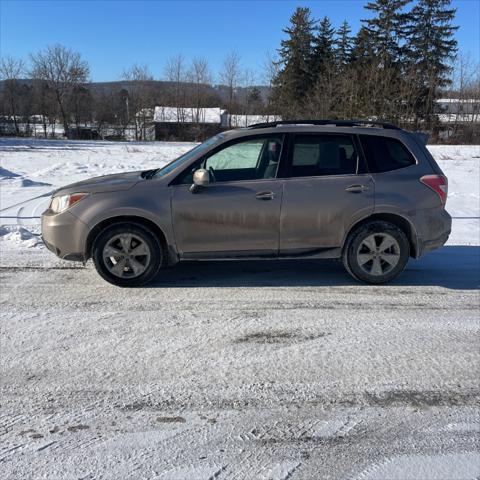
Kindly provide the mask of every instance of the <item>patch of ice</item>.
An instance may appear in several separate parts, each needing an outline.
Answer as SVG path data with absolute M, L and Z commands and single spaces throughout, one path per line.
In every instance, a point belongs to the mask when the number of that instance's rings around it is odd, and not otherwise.
M 291 477 L 293 473 L 298 467 L 301 464 L 297 462 L 283 462 L 275 465 L 264 475 L 262 477 L 263 479 L 268 480 L 286 480 Z
M 476 432 L 480 433 L 480 425 L 477 421 L 477 423 L 463 422 L 460 422 L 456 423 L 451 423 L 445 426 L 444 430 L 448 431 L 463 432 Z
M 457 453 L 433 455 L 406 455 L 394 457 L 386 461 L 381 465 L 368 468 L 364 473 L 357 477 L 358 480 L 416 480 L 420 479 L 425 480 L 475 480 L 480 473 L 480 454 L 475 452 L 469 452 L 465 453 Z
M 337 432 L 345 426 L 345 421 L 340 419 L 338 420 L 328 421 L 322 422 L 313 434 L 314 437 L 319 438 L 326 438 L 336 436 Z
M 172 480 L 190 480 L 194 479 L 203 480 L 212 480 L 218 477 L 218 476 L 222 471 L 225 467 L 211 466 L 199 466 L 195 467 L 183 467 L 171 469 L 167 471 L 160 475 L 159 479 Z

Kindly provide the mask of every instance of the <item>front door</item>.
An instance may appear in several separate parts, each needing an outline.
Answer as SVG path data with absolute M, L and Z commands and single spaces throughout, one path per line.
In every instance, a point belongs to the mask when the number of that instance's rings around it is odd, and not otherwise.
M 292 138 L 283 196 L 281 218 L 280 255 L 313 254 L 340 247 L 348 228 L 358 220 L 372 214 L 374 207 L 374 183 L 368 173 L 362 173 L 362 166 L 353 137 L 342 134 L 297 134 Z
M 222 145 L 198 163 L 195 168 L 206 168 L 210 173 L 210 184 L 196 193 L 190 193 L 191 175 L 187 174 L 184 181 L 177 185 L 172 186 L 172 217 L 177 249 L 183 258 L 200 258 L 266 256 L 277 256 L 279 247 L 279 229 L 280 209 L 282 198 L 282 181 L 275 178 L 282 149 L 283 137 L 278 135 L 262 135 L 245 138 Z

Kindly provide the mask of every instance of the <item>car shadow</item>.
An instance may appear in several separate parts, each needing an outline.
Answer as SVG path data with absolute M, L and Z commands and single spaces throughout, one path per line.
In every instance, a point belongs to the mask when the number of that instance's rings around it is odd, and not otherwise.
M 339 260 L 243 260 L 219 262 L 212 261 L 192 262 L 182 262 L 174 267 L 163 270 L 160 275 L 147 286 L 151 288 L 172 287 L 246 287 L 335 286 L 364 285 L 356 281 L 347 274 Z M 452 289 L 474 290 L 480 288 L 480 246 L 446 246 L 424 256 L 419 260 L 411 259 L 402 275 L 387 285 L 393 286 L 437 286 Z

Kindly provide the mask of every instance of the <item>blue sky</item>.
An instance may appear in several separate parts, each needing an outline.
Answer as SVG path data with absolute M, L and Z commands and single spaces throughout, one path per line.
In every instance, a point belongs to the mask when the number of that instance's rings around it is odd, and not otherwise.
M 175 53 L 181 53 L 188 59 L 198 55 L 208 58 L 212 71 L 217 72 L 226 53 L 235 50 L 241 55 L 243 66 L 261 72 L 266 53 L 275 52 L 283 35 L 282 29 L 297 6 L 310 6 L 315 19 L 328 15 L 336 27 L 345 19 L 357 30 L 361 19 L 369 16 L 363 7 L 367 0 L 323 0 L 298 2 L 286 0 L 202 1 L 178 1 L 60 0 L 54 1 L 0 0 L 0 54 L 26 58 L 29 54 L 49 44 L 61 43 L 80 52 L 91 66 L 91 79 L 96 81 L 115 80 L 119 78 L 124 68 L 136 63 L 147 64 L 156 78 L 161 78 L 166 60 Z M 457 33 L 460 50 L 471 55 L 476 62 L 480 62 L 480 0 L 454 0 L 453 4 L 457 9 L 456 23 L 461 27 Z

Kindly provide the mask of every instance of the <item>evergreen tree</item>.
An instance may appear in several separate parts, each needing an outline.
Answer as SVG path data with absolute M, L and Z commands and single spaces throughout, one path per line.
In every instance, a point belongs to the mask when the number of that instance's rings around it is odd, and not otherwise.
M 362 26 L 355 37 L 354 36 L 351 57 L 351 63 L 362 63 L 364 64 L 375 58 L 376 58 L 375 53 L 374 45 L 367 29 Z
M 397 62 L 401 59 L 402 53 L 401 43 L 405 36 L 406 32 L 408 17 L 402 10 L 411 0 L 375 0 L 368 3 L 365 7 L 368 10 L 374 12 L 375 16 L 373 18 L 362 21 L 375 47 L 376 52 L 385 67 Z
M 281 41 L 281 47 L 279 50 L 279 71 L 273 83 L 273 98 L 278 107 L 279 111 L 285 116 L 295 115 L 302 103 L 303 99 L 311 84 L 312 78 L 310 67 L 311 53 L 312 49 L 314 22 L 311 17 L 310 8 L 298 7 L 295 11 L 290 20 L 290 25 L 282 31 L 288 35 L 287 39 Z
M 332 66 L 334 57 L 335 37 L 334 39 L 335 31 L 328 17 L 325 16 L 317 28 L 318 33 L 313 40 L 313 47 L 310 70 L 314 78 L 316 79 Z
M 350 79 L 349 77 L 350 87 L 353 90 L 350 102 L 352 115 L 359 118 L 374 116 L 376 113 L 375 109 L 378 85 L 379 60 L 375 51 L 375 46 L 367 28 L 362 26 L 353 40 L 353 45 L 351 57 L 351 61 L 349 65 Z
M 335 51 L 335 31 L 328 17 L 324 17 L 316 28 L 316 34 L 313 41 L 310 71 L 312 75 L 312 82 L 310 90 L 308 94 L 308 103 L 305 110 L 306 115 L 320 118 L 328 118 L 333 117 L 336 103 L 336 95 L 338 91 L 336 84 Z
M 403 45 L 409 16 L 402 10 L 412 0 L 373 0 L 364 7 L 375 14 L 372 18 L 362 21 L 369 36 L 376 58 L 373 64 L 376 71 L 372 71 L 369 79 L 371 83 L 370 87 L 374 93 L 372 97 L 373 109 L 372 113 L 375 117 L 393 120 L 398 120 L 402 115 L 402 109 L 405 102 L 402 98 L 404 90 L 402 83 L 402 73 Z
M 458 27 L 452 25 L 456 9 L 450 8 L 451 0 L 419 0 L 410 13 L 407 43 L 409 54 L 409 60 L 413 75 L 416 90 L 418 94 L 415 107 L 416 120 L 425 119 L 427 129 L 432 128 L 436 119 L 434 106 L 441 89 L 451 83 L 449 76 L 451 69 L 451 61 L 456 57 L 457 43 L 454 34 Z
M 336 40 L 337 47 L 336 54 L 337 64 L 341 69 L 351 62 L 351 58 L 352 60 L 353 41 L 352 37 L 350 35 L 351 29 L 347 21 L 345 20 L 340 27 L 337 32 L 337 42 Z

